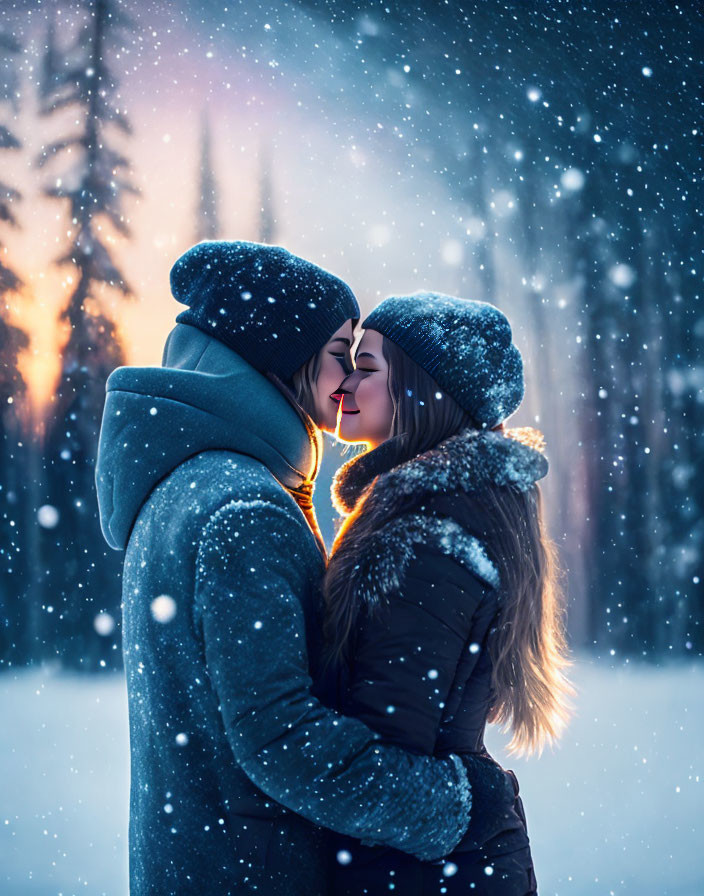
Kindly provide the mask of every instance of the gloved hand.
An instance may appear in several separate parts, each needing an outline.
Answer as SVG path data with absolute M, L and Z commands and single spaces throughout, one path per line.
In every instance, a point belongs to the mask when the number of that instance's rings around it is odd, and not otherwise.
M 469 827 L 455 850 L 468 851 L 480 848 L 497 834 L 519 827 L 523 824 L 515 806 L 518 792 L 518 786 L 514 773 L 506 770 L 490 756 L 488 752 L 460 754 L 460 758 L 466 769 L 472 792 L 472 802 Z

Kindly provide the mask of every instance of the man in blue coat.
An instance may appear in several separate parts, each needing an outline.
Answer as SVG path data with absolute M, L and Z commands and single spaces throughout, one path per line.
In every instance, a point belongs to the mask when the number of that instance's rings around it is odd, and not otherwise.
M 432 859 L 447 854 L 466 832 L 472 797 L 461 762 L 415 756 L 383 743 L 365 724 L 327 709 L 310 695 L 310 669 L 320 649 L 321 608 L 318 588 L 325 557 L 311 523 L 310 491 L 319 465 L 318 434 L 287 393 L 286 385 L 349 319 L 359 317 L 357 302 L 344 282 L 282 249 L 249 243 L 201 243 L 179 259 L 170 276 L 175 297 L 188 305 L 168 339 L 161 368 L 118 368 L 109 379 L 99 448 L 97 483 L 103 531 L 110 547 L 126 551 L 123 578 L 123 640 L 129 704 L 131 757 L 130 876 L 131 894 L 324 894 L 327 888 L 325 827 Z

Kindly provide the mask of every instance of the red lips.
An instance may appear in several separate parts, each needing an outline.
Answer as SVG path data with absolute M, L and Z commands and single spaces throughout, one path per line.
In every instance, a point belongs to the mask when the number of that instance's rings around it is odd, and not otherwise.
M 356 405 L 353 394 L 345 390 L 339 390 L 336 392 L 331 394 L 330 398 L 339 404 L 342 403 L 342 414 L 357 414 L 360 412 Z

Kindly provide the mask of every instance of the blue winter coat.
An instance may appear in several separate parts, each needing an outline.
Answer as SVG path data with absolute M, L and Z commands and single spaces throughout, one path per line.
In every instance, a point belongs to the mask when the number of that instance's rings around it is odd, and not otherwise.
M 412 755 L 385 744 L 360 721 L 338 715 L 311 696 L 309 658 L 319 651 L 321 612 L 318 584 L 325 565 L 321 549 L 296 499 L 317 470 L 319 447 L 298 412 L 277 387 L 222 344 L 191 327 L 180 325 L 171 334 L 162 368 L 120 368 L 110 376 L 100 441 L 97 482 L 103 531 L 111 547 L 126 550 L 123 579 L 123 640 L 129 704 L 131 759 L 130 833 L 131 894 L 254 893 L 314 896 L 327 891 L 328 873 L 323 827 L 427 857 L 447 854 L 466 830 L 471 799 L 464 769 L 456 758 L 446 761 Z

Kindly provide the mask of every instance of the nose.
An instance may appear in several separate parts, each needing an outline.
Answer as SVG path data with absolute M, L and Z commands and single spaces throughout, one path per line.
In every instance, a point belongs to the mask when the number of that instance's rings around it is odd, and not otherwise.
M 355 369 L 343 380 L 339 387 L 339 391 L 355 393 L 359 384 L 364 377 L 363 372 Z

